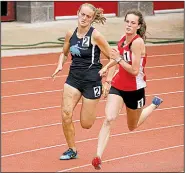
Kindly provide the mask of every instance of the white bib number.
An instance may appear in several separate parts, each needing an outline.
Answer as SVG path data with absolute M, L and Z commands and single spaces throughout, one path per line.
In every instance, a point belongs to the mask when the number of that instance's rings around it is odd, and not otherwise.
M 90 37 L 88 36 L 86 36 L 83 38 L 82 47 L 89 47 L 90 43 Z
M 94 95 L 95 97 L 99 97 L 101 94 L 101 86 L 98 86 L 93 88 L 94 90 Z
M 137 108 L 142 108 L 144 105 L 144 99 L 142 97 L 142 99 L 138 101 L 137 106 Z
M 129 51 L 125 51 L 124 49 L 123 56 L 124 61 L 129 62 L 131 61 L 130 54 L 130 52 Z

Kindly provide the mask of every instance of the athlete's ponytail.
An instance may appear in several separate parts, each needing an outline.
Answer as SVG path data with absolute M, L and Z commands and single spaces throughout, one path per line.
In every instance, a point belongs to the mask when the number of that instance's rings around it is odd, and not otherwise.
M 135 9 L 131 10 L 130 10 L 126 13 L 125 17 L 125 21 L 128 14 L 133 14 L 139 17 L 138 22 L 138 23 L 140 26 L 141 27 L 137 30 L 137 34 L 141 36 L 145 41 L 146 37 L 146 34 L 145 36 L 146 30 L 147 26 L 146 28 L 146 23 L 142 14 L 139 10 Z
M 102 23 L 103 25 L 106 21 L 106 18 L 104 17 L 103 12 L 104 10 L 101 8 L 96 8 L 94 16 L 94 18 L 93 22 L 98 23 Z
M 99 23 L 104 24 L 106 21 L 106 19 L 103 13 L 104 10 L 101 8 L 97 8 L 93 5 L 89 3 L 85 3 L 81 5 L 79 9 L 79 12 L 82 7 L 83 6 L 87 6 L 91 8 L 94 12 L 94 16 L 92 22 L 93 23 Z

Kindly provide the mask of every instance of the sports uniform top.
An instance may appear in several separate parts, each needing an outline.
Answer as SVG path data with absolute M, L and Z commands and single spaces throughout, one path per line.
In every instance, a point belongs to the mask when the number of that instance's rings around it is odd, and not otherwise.
M 127 91 L 131 91 L 138 90 L 142 88 L 146 87 L 146 77 L 144 72 L 144 68 L 146 63 L 146 56 L 142 57 L 141 58 L 139 72 L 140 73 L 136 76 L 133 75 L 128 72 L 119 64 L 119 71 L 113 78 L 111 83 L 113 87 L 114 87 L 120 90 Z M 125 39 L 126 41 L 126 36 L 123 36 L 121 40 L 118 43 L 118 49 L 123 60 L 132 65 L 132 52 L 130 49 L 131 45 L 133 41 L 140 37 L 139 35 L 136 35 L 131 41 L 129 44 L 124 45 Z
M 94 81 L 101 80 L 101 78 L 99 74 L 98 73 L 101 68 L 102 68 L 102 64 L 100 62 L 100 50 L 98 46 L 91 43 L 91 39 L 92 33 L 94 29 L 95 28 L 91 27 L 90 28 L 86 35 L 82 38 L 78 38 L 77 35 L 77 27 L 75 30 L 73 34 L 70 39 L 70 51 L 72 58 L 72 62 L 70 68 L 70 74 L 77 79 L 82 80 Z

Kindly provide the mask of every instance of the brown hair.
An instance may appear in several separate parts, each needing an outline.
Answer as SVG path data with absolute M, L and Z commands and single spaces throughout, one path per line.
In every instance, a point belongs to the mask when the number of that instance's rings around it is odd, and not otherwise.
M 92 23 L 100 23 L 104 24 L 106 22 L 106 18 L 104 17 L 103 12 L 104 10 L 101 8 L 97 8 L 93 5 L 89 3 L 85 3 L 80 6 L 78 11 L 80 11 L 82 7 L 83 6 L 87 6 L 91 8 L 94 12 L 94 15 Z
M 146 23 L 142 14 L 139 10 L 135 9 L 131 9 L 133 10 L 129 10 L 126 14 L 125 16 L 125 20 L 126 22 L 126 18 L 128 14 L 133 14 L 139 17 L 138 22 L 139 25 L 141 25 L 139 29 L 137 30 L 137 34 L 141 36 L 145 41 L 146 37 L 146 34 L 145 36 L 146 30 Z

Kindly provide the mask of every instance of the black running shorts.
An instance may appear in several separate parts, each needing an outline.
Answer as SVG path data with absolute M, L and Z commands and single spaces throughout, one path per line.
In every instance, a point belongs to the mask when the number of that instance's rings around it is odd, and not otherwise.
M 138 90 L 132 91 L 124 91 L 117 89 L 112 86 L 111 87 L 109 93 L 110 94 L 114 94 L 118 95 L 122 97 L 124 102 L 127 107 L 134 110 L 140 108 L 142 108 L 145 104 L 145 89 L 143 88 Z
M 66 83 L 71 86 L 79 90 L 85 98 L 90 99 L 97 99 L 101 97 L 102 93 L 102 82 L 100 81 L 88 81 L 80 79 L 77 79 L 75 78 L 71 75 L 70 74 L 67 78 Z

